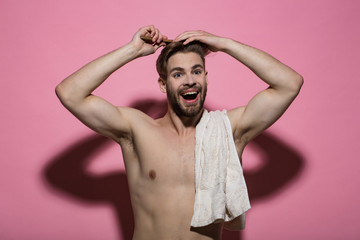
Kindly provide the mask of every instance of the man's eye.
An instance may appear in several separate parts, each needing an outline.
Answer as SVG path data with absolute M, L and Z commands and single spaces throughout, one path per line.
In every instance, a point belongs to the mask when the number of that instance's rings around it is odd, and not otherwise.
M 202 73 L 201 70 L 195 70 L 194 73 L 196 75 L 198 75 Z
M 172 76 L 175 78 L 177 78 L 181 77 L 181 73 L 176 73 Z

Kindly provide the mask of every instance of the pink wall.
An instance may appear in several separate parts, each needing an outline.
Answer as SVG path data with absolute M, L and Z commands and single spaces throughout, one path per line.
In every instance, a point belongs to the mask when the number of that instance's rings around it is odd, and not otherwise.
M 231 37 L 267 51 L 294 68 L 305 77 L 305 84 L 300 95 L 280 121 L 247 148 L 243 161 L 249 185 L 253 208 L 249 211 L 246 231 L 225 234 L 230 240 L 265 239 L 360 239 L 360 221 L 358 217 L 360 199 L 359 184 L 360 128 L 358 124 L 359 110 L 358 90 L 360 86 L 359 76 L 360 34 L 360 5 L 358 1 L 318 0 L 288 1 L 284 0 L 222 1 L 205 1 L 201 4 L 191 0 L 185 0 L 172 4 L 162 0 L 148 1 L 50 1 L 46 0 L 26 1 L 1 0 L 0 5 L 0 70 L 2 82 L 0 89 L 1 110 L 0 139 L 1 154 L 0 167 L 0 239 L 53 239 L 126 239 L 131 232 L 131 214 L 120 148 L 115 144 L 97 136 L 79 122 L 63 108 L 53 92 L 56 84 L 85 63 L 129 41 L 136 30 L 143 25 L 154 24 L 171 38 L 186 30 L 203 29 L 216 34 Z M 141 107 L 155 117 L 162 109 L 149 107 L 146 103 L 150 102 L 159 107 L 164 96 L 158 90 L 154 65 L 157 54 L 133 62 L 114 75 L 96 92 L 116 104 Z M 208 57 L 209 83 L 207 105 L 211 108 L 229 108 L 244 104 L 258 91 L 265 86 L 248 71 L 225 54 L 217 53 Z

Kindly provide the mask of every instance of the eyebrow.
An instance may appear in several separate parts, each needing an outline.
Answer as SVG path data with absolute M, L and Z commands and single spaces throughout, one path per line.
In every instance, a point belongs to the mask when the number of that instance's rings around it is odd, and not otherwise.
M 174 67 L 176 68 L 173 68 L 168 72 L 171 73 L 174 71 L 184 71 L 184 68 L 178 67 Z M 191 70 L 198 68 L 204 69 L 204 66 L 200 64 L 196 64 L 190 68 L 193 69 Z

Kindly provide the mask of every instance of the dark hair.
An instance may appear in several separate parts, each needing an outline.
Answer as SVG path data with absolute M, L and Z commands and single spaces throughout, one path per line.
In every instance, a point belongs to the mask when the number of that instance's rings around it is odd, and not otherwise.
M 158 73 L 160 77 L 161 78 L 165 80 L 167 79 L 167 64 L 170 57 L 179 52 L 184 53 L 192 52 L 196 53 L 200 56 L 203 61 L 205 68 L 205 56 L 209 54 L 209 50 L 206 44 L 197 41 L 193 41 L 185 45 L 181 42 L 173 42 L 167 45 L 161 52 L 161 53 L 158 58 L 156 64 L 156 68 Z

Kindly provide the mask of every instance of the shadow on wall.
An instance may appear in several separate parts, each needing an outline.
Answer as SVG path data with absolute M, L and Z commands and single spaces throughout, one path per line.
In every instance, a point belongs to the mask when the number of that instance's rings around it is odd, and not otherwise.
M 88 203 L 102 203 L 107 202 L 115 209 L 118 222 L 119 238 L 126 240 L 132 239 L 134 227 L 134 222 L 127 180 L 125 172 L 112 172 L 108 174 L 99 176 L 95 176 L 86 170 L 90 160 L 93 155 L 99 152 L 103 152 L 106 147 L 113 143 L 111 140 L 97 134 L 95 134 L 80 140 L 50 160 L 43 172 L 46 184 L 57 190 Z M 254 145 L 263 152 L 264 158 L 262 159 L 264 166 L 256 172 L 248 173 L 245 172 L 245 176 L 251 201 L 270 196 L 275 194 L 299 174 L 303 167 L 304 161 L 300 154 L 294 149 L 277 138 L 267 133 L 263 133 L 250 143 Z M 140 110 L 155 118 L 162 116 L 166 111 L 166 102 L 152 99 L 134 102 L 131 106 Z M 231 231 L 223 231 L 223 239 L 234 240 L 243 240 L 241 232 Z

